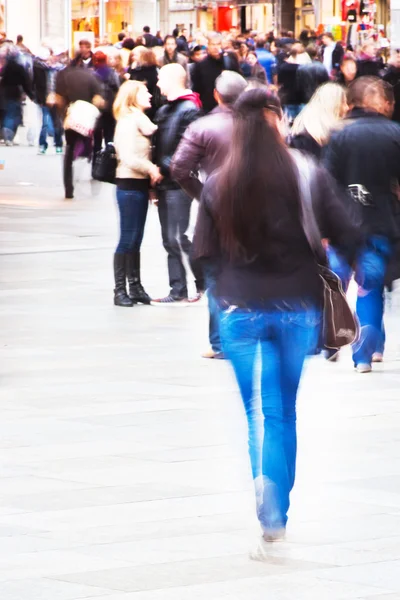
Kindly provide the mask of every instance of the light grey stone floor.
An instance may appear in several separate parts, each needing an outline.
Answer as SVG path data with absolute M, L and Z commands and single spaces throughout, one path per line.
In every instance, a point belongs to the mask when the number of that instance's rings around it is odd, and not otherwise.
M 70 600 L 103 598 L 107 600 L 253 600 L 400 600 L 400 334 L 398 292 L 393 296 L 387 319 L 388 344 L 386 361 L 370 375 L 356 376 L 347 352 L 336 366 L 314 358 L 305 370 L 298 402 L 299 440 L 298 478 L 292 501 L 287 542 L 272 546 L 267 564 L 251 563 L 247 552 L 257 541 L 258 529 L 254 514 L 243 417 L 239 397 L 228 363 L 203 361 L 199 356 L 207 343 L 207 318 L 205 305 L 183 309 L 142 307 L 122 311 L 112 305 L 111 258 L 118 228 L 112 188 L 91 186 L 85 164 L 78 166 L 77 200 L 63 202 L 60 157 L 38 157 L 34 148 L 0 148 L 0 158 L 6 158 L 6 170 L 0 172 L 0 338 L 0 596 L 2 600 Z M 153 296 L 167 292 L 165 264 L 155 209 L 150 210 L 144 250 L 144 282 Z

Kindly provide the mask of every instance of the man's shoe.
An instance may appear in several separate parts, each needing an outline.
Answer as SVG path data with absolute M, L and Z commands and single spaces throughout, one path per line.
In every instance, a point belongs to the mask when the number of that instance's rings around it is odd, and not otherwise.
M 40 146 L 38 152 L 39 155 L 45 155 L 47 150 L 46 146 Z
M 206 359 L 217 359 L 221 360 L 225 359 L 225 355 L 221 351 L 219 352 L 215 351 L 211 348 L 208 349 L 210 350 L 208 350 L 202 354 L 202 357 Z
M 74 196 L 73 195 L 69 196 L 71 195 L 66 195 L 65 198 L 66 201 L 69 201 L 74 199 Z
M 63 152 L 63 148 L 61 147 L 56 147 L 56 154 L 62 154 Z
M 189 298 L 189 303 L 192 304 L 200 303 L 204 296 L 205 292 L 203 291 L 197 291 L 194 297 Z
M 176 298 L 169 294 L 169 295 L 163 298 L 157 299 L 155 299 L 151 301 L 151 305 L 156 306 L 176 306 L 178 307 L 189 306 L 189 303 L 187 298 Z
M 370 373 L 372 370 L 372 368 L 370 364 L 366 363 L 360 363 L 355 367 L 357 372 L 358 373 L 362 374 L 366 373 Z
M 384 359 L 384 357 L 382 353 L 374 353 L 372 357 L 372 362 L 375 363 L 382 363 Z
M 5 142 L 5 146 L 6 146 L 10 147 L 14 145 L 13 141 L 10 140 L 6 140 Z

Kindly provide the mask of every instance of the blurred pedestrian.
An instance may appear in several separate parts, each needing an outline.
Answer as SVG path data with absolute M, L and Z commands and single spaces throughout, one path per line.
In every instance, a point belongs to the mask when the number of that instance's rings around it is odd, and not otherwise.
M 301 109 L 299 89 L 298 87 L 297 74 L 300 65 L 297 62 L 297 50 L 292 50 L 287 53 L 285 60 L 278 68 L 278 75 L 279 95 L 281 102 L 290 124 L 292 123 L 299 113 Z
M 125 32 L 120 32 L 118 35 L 118 42 L 114 45 L 116 49 L 121 50 L 122 50 L 124 40 L 127 36 Z
M 203 108 L 206 114 L 218 105 L 214 97 L 215 82 L 218 76 L 225 70 L 231 70 L 239 73 L 239 66 L 236 56 L 232 53 L 224 53 L 222 49 L 222 37 L 218 34 L 214 34 L 209 37 L 207 52 L 207 57 L 202 61 L 196 64 L 192 71 L 192 85 L 193 91 L 197 92 L 200 96 Z
M 157 84 L 158 82 L 158 70 L 156 57 L 153 49 L 142 46 L 137 46 L 132 52 L 133 61 L 127 73 L 128 73 L 130 79 L 144 82 L 151 96 L 151 108 L 146 111 L 147 116 L 152 120 L 161 104 L 161 95 Z
M 224 350 L 234 369 L 247 417 L 250 459 L 255 489 L 257 513 L 263 533 L 259 546 L 251 556 L 257 560 L 269 560 L 268 543 L 284 538 L 288 517 L 289 497 L 295 481 L 296 461 L 296 398 L 304 361 L 316 345 L 319 335 L 323 289 L 315 256 L 307 240 L 302 221 L 302 203 L 299 191 L 299 164 L 287 149 L 280 132 L 281 110 L 279 100 L 263 89 L 254 89 L 243 93 L 235 105 L 232 150 L 224 166 L 207 180 L 201 201 L 194 242 L 196 256 L 217 266 L 217 297 L 222 310 L 221 329 Z M 305 182 L 312 197 L 313 210 L 324 237 L 330 237 L 352 260 L 358 235 L 337 196 L 334 182 L 323 170 L 310 163 L 310 180 Z
M 118 76 L 114 69 L 109 66 L 107 57 L 102 51 L 98 51 L 93 55 L 94 71 L 101 84 L 101 94 L 104 100 L 104 104 L 101 111 L 101 114 L 97 122 L 94 134 L 93 157 L 93 163 L 97 154 L 102 148 L 103 140 L 105 145 L 113 142 L 116 123 L 113 114 L 113 105 L 120 85 L 120 81 Z
M 153 301 L 154 304 L 169 305 L 187 304 L 188 298 L 188 292 L 186 272 L 183 259 L 184 254 L 189 261 L 195 279 L 197 294 L 193 300 L 199 300 L 204 291 L 204 280 L 201 268 L 197 262 L 193 260 L 191 251 L 192 245 L 188 237 L 187 232 L 189 225 L 192 200 L 173 178 L 170 169 L 173 156 L 187 127 L 201 115 L 201 103 L 198 95 L 185 87 L 186 71 L 180 64 L 170 64 L 163 67 L 160 71 L 158 84 L 162 93 L 167 99 L 167 103 L 158 110 L 156 117 L 158 128 L 155 141 L 156 159 L 163 179 L 158 188 L 158 207 L 163 243 L 165 249 L 168 255 L 168 266 L 170 290 L 167 296 Z
M 3 137 L 7 146 L 12 146 L 19 126 L 22 124 L 22 118 L 23 114 L 22 105 L 25 93 L 31 99 L 33 99 L 32 86 L 27 70 L 19 63 L 18 51 L 15 46 L 10 46 L 2 49 L 3 55 L 3 65 L 1 73 L 0 86 L 0 96 L 2 100 L 4 108 L 3 125 Z
M 177 47 L 178 51 L 188 57 L 189 53 L 188 34 L 188 30 L 185 28 L 181 28 L 183 29 L 176 28 L 173 33 L 177 43 Z
M 78 61 L 73 61 L 68 67 L 58 73 L 56 81 L 56 103 L 62 116 L 66 116 L 78 100 L 101 109 L 104 105 L 101 82 L 90 68 L 81 68 Z M 83 157 L 90 158 L 92 151 L 92 140 L 94 125 L 92 130 L 92 117 L 94 113 L 89 105 L 89 110 L 85 110 L 85 114 L 82 114 L 80 122 L 75 124 L 73 129 L 69 125 L 65 125 L 66 148 L 64 158 L 64 177 L 65 197 L 66 201 L 74 198 L 73 171 L 73 162 L 76 158 Z M 75 129 L 87 132 L 83 134 Z
M 225 71 L 216 79 L 215 94 L 218 106 L 206 116 L 197 120 L 188 127 L 185 132 L 172 161 L 171 170 L 172 176 L 187 194 L 192 198 L 200 199 L 203 188 L 203 184 L 201 180 L 210 176 L 212 172 L 221 167 L 227 156 L 226 148 L 230 146 L 233 130 L 233 106 L 237 99 L 247 86 L 246 80 L 237 73 L 230 71 Z M 209 320 L 209 336 L 210 348 L 201 356 L 211 359 L 224 358 L 219 329 L 219 319 L 220 311 L 215 296 L 216 277 L 212 267 L 207 264 L 204 271 L 208 296 Z
M 304 105 L 308 103 L 314 94 L 318 87 L 330 80 L 328 73 L 325 67 L 317 58 L 318 53 L 316 47 L 310 46 L 306 49 L 309 56 L 310 56 L 311 62 L 299 66 L 296 76 L 297 80 L 297 86 L 300 105 Z
M 357 76 L 357 62 L 355 58 L 351 55 L 345 55 L 342 62 L 340 66 L 340 71 L 337 77 L 336 81 L 340 84 L 347 88 L 354 81 Z
M 46 154 L 48 147 L 48 143 L 47 138 L 49 134 L 53 134 L 55 148 L 57 154 L 61 154 L 63 146 L 63 132 L 62 123 L 55 104 L 55 98 L 54 94 L 56 77 L 60 69 L 55 62 L 47 48 L 42 48 L 34 59 L 33 68 L 33 93 L 34 102 L 40 107 L 42 115 L 42 124 L 39 139 L 39 154 Z
M 115 281 L 114 302 L 115 306 L 130 307 L 137 303 L 150 304 L 151 300 L 141 284 L 141 256 L 140 251 L 148 209 L 150 184 L 154 185 L 161 179 L 159 169 L 151 161 L 151 138 L 157 128 L 144 113 L 150 106 L 151 97 L 144 83 L 136 81 L 127 81 L 121 86 L 114 104 L 114 116 L 117 122 L 114 141 L 118 162 L 116 175 L 117 197 L 120 219 L 120 238 L 114 257 L 114 277 Z M 126 288 L 126 280 L 129 284 L 129 295 Z
M 291 131 L 291 146 L 295 148 L 308 153 L 318 160 L 321 159 L 323 149 L 328 142 L 332 133 L 338 129 L 348 110 L 346 94 L 342 86 L 332 82 L 328 82 L 318 88 L 308 104 L 306 105 L 294 121 Z
M 129 65 L 129 61 L 131 56 L 131 53 L 135 46 L 136 45 L 134 40 L 130 37 L 126 37 L 123 41 L 121 53 L 122 63 L 124 68 L 127 69 Z
M 152 48 L 157 45 L 157 41 L 155 37 L 151 34 L 151 30 L 149 26 L 144 26 L 143 29 L 143 36 L 142 34 L 143 41 L 143 45 L 147 48 Z
M 276 59 L 274 55 L 270 49 L 270 44 L 267 44 L 264 36 L 258 36 L 256 39 L 256 53 L 260 64 L 265 70 L 267 75 L 267 79 L 269 84 L 273 84 L 275 83 L 274 79 L 276 78 Z
M 369 373 L 376 354 L 383 355 L 383 343 L 382 338 L 384 303 L 384 288 L 388 266 L 392 255 L 395 242 L 400 238 L 400 226 L 398 214 L 398 193 L 400 178 L 400 126 L 390 120 L 394 109 L 393 86 L 375 77 L 363 77 L 355 80 L 349 89 L 348 100 L 351 110 L 348 115 L 349 122 L 342 130 L 332 135 L 326 151 L 325 162 L 331 173 L 347 193 L 348 206 L 358 209 L 358 216 L 366 237 L 366 243 L 354 265 L 355 279 L 359 286 L 357 313 L 361 327 L 360 340 L 353 346 L 353 360 L 358 373 Z M 332 267 L 340 277 L 346 270 L 350 278 L 352 269 L 333 245 L 330 257 Z
M 259 81 L 264 84 L 267 84 L 267 77 L 265 69 L 261 65 L 258 59 L 256 52 L 250 51 L 247 57 L 247 62 L 251 69 L 250 73 L 250 77 Z
M 92 45 L 90 41 L 86 39 L 82 39 L 79 43 L 79 51 L 76 55 L 72 62 L 73 66 L 83 67 L 91 69 L 94 67 Z
M 322 61 L 327 71 L 329 76 L 335 77 L 338 73 L 343 59 L 344 53 L 343 45 L 339 42 L 335 42 L 332 33 L 326 32 L 321 35 L 321 44 L 322 42 L 321 53 Z
M 176 39 L 173 35 L 167 35 L 164 40 L 164 52 L 163 56 L 159 59 L 159 66 L 162 67 L 169 64 L 180 64 L 187 72 L 188 66 L 188 61 L 186 57 L 178 51 Z

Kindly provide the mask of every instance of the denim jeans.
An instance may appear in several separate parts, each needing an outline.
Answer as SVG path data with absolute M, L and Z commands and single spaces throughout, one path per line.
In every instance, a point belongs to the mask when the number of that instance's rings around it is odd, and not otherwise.
M 192 243 L 187 236 L 187 232 L 189 225 L 192 199 L 182 189 L 173 189 L 171 190 L 160 190 L 158 208 L 163 244 L 168 256 L 168 269 L 169 275 L 170 293 L 173 297 L 181 299 L 187 298 L 188 294 L 186 272 L 183 260 L 183 253 L 187 256 L 195 279 L 197 291 L 204 291 L 204 279 L 200 262 L 193 259 L 192 252 Z
M 128 253 L 134 251 L 139 251 L 143 238 L 148 209 L 149 199 L 149 192 L 140 190 L 123 190 L 117 187 L 117 202 L 119 210 L 120 220 L 120 239 L 115 253 Z
M 4 118 L 3 123 L 3 133 L 5 141 L 13 141 L 18 128 L 22 123 L 22 105 L 21 101 L 15 100 L 7 100 L 6 102 Z
M 355 365 L 362 364 L 371 364 L 372 356 L 375 352 L 383 353 L 385 338 L 385 333 L 383 321 L 384 305 L 384 283 L 387 266 L 391 255 L 391 245 L 387 238 L 380 236 L 371 236 L 368 240 L 366 246 L 360 253 L 356 262 L 355 279 L 359 287 L 356 309 L 361 328 L 359 341 L 353 346 L 353 358 Z M 353 270 L 339 254 L 331 247 L 328 252 L 328 256 L 331 268 L 341 279 L 345 290 L 347 289 Z
M 236 375 L 248 422 L 249 451 L 253 477 L 255 483 L 257 514 L 264 531 L 286 526 L 290 495 L 295 479 L 297 445 L 296 424 L 296 397 L 305 357 L 314 350 L 318 340 L 321 315 L 318 309 L 275 310 L 270 312 L 235 309 L 231 307 L 221 315 L 221 330 L 224 352 L 231 361 Z M 255 366 L 259 357 L 260 368 L 256 371 Z
M 221 310 L 216 295 L 216 266 L 205 261 L 203 263 L 203 268 L 208 299 L 209 321 L 209 339 L 210 345 L 214 352 L 218 353 L 222 353 L 222 346 L 220 334 L 220 316 Z
M 52 107 L 42 106 L 42 126 L 39 138 L 39 146 L 43 146 L 47 149 L 48 145 L 47 140 L 48 135 L 54 135 L 54 145 L 58 148 L 62 148 L 63 144 L 62 135 L 62 128 L 61 121 L 57 113 L 56 107 Z

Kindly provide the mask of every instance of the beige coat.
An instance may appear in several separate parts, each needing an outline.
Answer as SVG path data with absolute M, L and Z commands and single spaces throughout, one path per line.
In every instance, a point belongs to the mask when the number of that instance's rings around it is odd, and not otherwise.
M 150 159 L 151 157 L 151 136 L 158 129 L 143 112 L 136 108 L 132 108 L 130 113 L 124 116 L 117 121 L 114 139 L 114 144 L 116 151 L 118 162 L 116 177 L 123 179 L 144 179 L 149 178 L 149 174 L 153 164 Z

